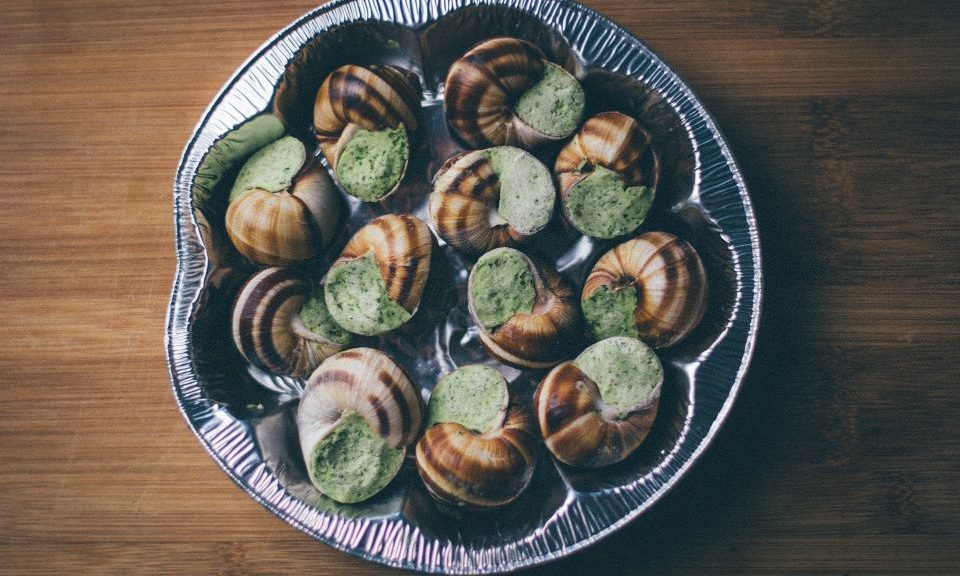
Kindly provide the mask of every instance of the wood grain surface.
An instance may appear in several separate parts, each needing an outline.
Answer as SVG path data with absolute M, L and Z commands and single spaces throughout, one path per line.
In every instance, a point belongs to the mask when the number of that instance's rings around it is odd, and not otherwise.
M 761 231 L 766 287 L 762 326 L 752 369 L 730 419 L 700 464 L 647 515 L 594 547 L 528 574 L 959 574 L 960 563 L 960 172 L 960 3 L 841 0 L 646 1 L 594 0 L 587 3 L 633 31 L 677 70 L 698 93 L 727 136 L 751 190 Z M 290 528 L 240 491 L 207 455 L 183 421 L 171 394 L 163 347 L 165 314 L 175 267 L 171 184 L 184 145 L 210 100 L 237 67 L 272 34 L 313 7 L 308 1 L 21 1 L 0 3 L 0 301 L 0 324 L 6 331 L 0 351 L 0 387 L 6 399 L 0 419 L 0 574 L 386 574 L 392 571 L 344 555 Z

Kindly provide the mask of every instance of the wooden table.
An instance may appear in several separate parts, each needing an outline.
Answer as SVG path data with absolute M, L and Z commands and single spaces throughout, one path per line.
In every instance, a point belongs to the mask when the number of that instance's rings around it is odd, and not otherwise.
M 660 1 L 594 0 L 590 4 L 638 34 L 691 84 L 727 135 L 750 186 L 761 230 L 767 296 L 754 364 L 730 420 L 702 461 L 651 513 L 587 551 L 531 574 L 960 574 L 960 230 L 960 3 L 948 0 L 921 3 L 816 0 Z M 286 525 L 241 492 L 204 452 L 179 413 L 170 391 L 163 346 L 164 320 L 175 266 L 171 186 L 180 153 L 207 104 L 238 65 L 273 33 L 313 7 L 309 1 L 21 1 L 0 6 L 0 244 L 0 324 L 6 331 L 0 356 L 0 386 L 6 397 L 0 423 L 0 573 L 135 574 L 382 574 L 391 572 L 332 550 Z

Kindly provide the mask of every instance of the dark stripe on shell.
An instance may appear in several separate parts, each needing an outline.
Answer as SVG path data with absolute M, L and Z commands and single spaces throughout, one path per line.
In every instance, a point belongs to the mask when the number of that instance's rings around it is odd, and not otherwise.
M 412 425 L 410 412 L 411 408 L 398 382 L 396 382 L 386 370 L 381 370 L 378 374 L 378 380 L 386 387 L 397 406 L 400 416 L 401 422 L 400 430 L 402 439 L 406 440 L 412 431 L 411 429 Z

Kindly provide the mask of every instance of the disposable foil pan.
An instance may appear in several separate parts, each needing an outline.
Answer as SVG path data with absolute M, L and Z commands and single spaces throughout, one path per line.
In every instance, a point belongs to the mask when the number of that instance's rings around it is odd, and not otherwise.
M 346 552 L 387 565 L 430 572 L 483 573 L 508 571 L 561 557 L 599 540 L 643 513 L 670 489 L 708 446 L 732 406 L 753 350 L 761 299 L 761 273 L 758 237 L 750 200 L 733 157 L 710 116 L 682 80 L 634 36 L 596 12 L 569 1 L 349 0 L 332 3 L 312 11 L 273 37 L 236 71 L 205 112 L 184 151 L 175 179 L 174 204 L 178 266 L 168 313 L 166 344 L 174 395 L 187 421 L 211 456 L 244 491 L 279 517 L 317 539 Z M 215 141 L 235 126 L 260 112 L 277 109 L 300 122 L 306 138 L 314 94 L 323 76 L 344 62 L 396 64 L 418 74 L 424 87 L 424 132 L 402 189 L 381 205 L 349 202 L 350 222 L 339 242 L 317 266 L 320 275 L 353 230 L 383 212 L 410 212 L 428 221 L 425 201 L 433 174 L 445 159 L 465 148 L 450 134 L 442 112 L 442 86 L 449 64 L 477 42 L 494 36 L 516 36 L 533 42 L 555 61 L 576 72 L 586 90 L 588 111 L 618 110 L 636 117 L 652 132 L 663 170 L 656 201 L 643 229 L 671 231 L 693 244 L 704 261 L 710 289 L 708 312 L 696 331 L 681 344 L 661 353 L 666 374 L 659 414 L 650 436 L 636 453 L 617 466 L 583 472 L 555 463 L 544 450 L 530 489 L 516 502 L 496 513 L 476 514 L 440 507 L 429 497 L 409 460 L 384 493 L 360 505 L 339 505 L 319 494 L 307 479 L 293 418 L 302 381 L 268 375 L 247 364 L 232 346 L 228 319 L 236 291 L 253 270 L 232 259 L 215 211 L 191 194 L 199 163 Z M 499 365 L 484 352 L 466 308 L 464 284 L 471 261 L 441 243 L 428 286 L 430 298 L 405 329 L 376 343 L 398 360 L 428 396 L 438 377 L 459 365 L 479 361 L 501 368 L 516 388 L 530 393 L 544 372 L 520 371 Z M 551 262 L 578 288 L 596 259 L 614 244 L 582 239 L 558 222 L 526 249 Z M 540 153 L 550 166 L 555 149 Z

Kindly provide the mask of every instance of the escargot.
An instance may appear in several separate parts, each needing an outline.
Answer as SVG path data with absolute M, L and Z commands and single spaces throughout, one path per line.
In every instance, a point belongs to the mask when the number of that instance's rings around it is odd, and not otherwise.
M 394 66 L 373 66 L 345 65 L 335 70 L 324 80 L 316 95 L 313 122 L 319 147 L 345 190 L 362 201 L 372 202 L 382 200 L 398 188 L 406 172 L 410 154 L 409 135 L 417 130 L 420 107 L 420 84 L 414 75 Z
M 226 219 L 226 229 L 232 242 L 239 252 L 255 263 L 267 266 L 288 266 L 312 258 L 332 242 L 338 232 L 342 213 L 341 199 L 328 175 L 298 139 L 288 136 L 274 141 L 251 156 L 242 167 L 230 193 Z
M 397 328 L 409 320 L 418 308 L 429 273 L 433 238 L 426 224 L 414 216 L 407 214 L 388 214 L 374 219 L 353 236 L 328 272 L 324 283 L 326 303 L 331 315 L 338 324 L 352 333 L 370 336 L 384 333 Z
M 429 205 L 430 217 L 439 235 L 450 244 L 461 250 L 479 253 L 501 246 L 512 245 L 542 230 L 549 222 L 553 212 L 556 193 L 550 173 L 535 157 L 515 147 L 503 146 L 461 154 L 448 160 L 436 175 Z
M 554 365 L 566 358 L 575 345 L 579 330 L 579 318 L 574 292 L 557 272 L 544 265 L 538 265 L 520 251 L 505 247 L 489 251 L 479 258 L 470 273 L 468 281 L 468 306 L 471 316 L 478 325 L 481 341 L 490 353 L 499 360 L 519 368 L 546 368 Z
M 656 416 L 663 379 L 663 368 L 655 353 L 638 339 L 626 337 L 614 337 L 592 344 L 575 359 L 558 365 L 545 376 L 534 393 L 534 403 L 541 434 L 549 451 L 561 462 L 578 467 L 601 467 L 621 461 L 635 451 L 649 434 Z
M 327 359 L 309 378 L 298 407 L 296 420 L 302 454 L 311 483 L 323 494 L 341 503 L 355 503 L 368 499 L 382 490 L 398 473 L 408 447 L 416 441 L 421 428 L 423 411 L 421 398 L 416 387 L 400 367 L 387 354 L 370 348 L 357 348 L 341 352 Z
M 271 114 L 260 114 L 243 122 L 226 133 L 213 144 L 204 156 L 197 168 L 192 190 L 194 212 L 200 234 L 210 260 L 215 265 L 226 264 L 231 256 L 230 242 L 223 227 L 230 185 L 227 175 L 241 166 L 253 153 L 284 136 L 284 126 L 278 118 Z
M 272 267 L 260 271 L 250 278 L 241 289 L 235 302 L 232 315 L 232 335 L 237 348 L 247 361 L 272 373 L 297 377 L 306 377 L 326 358 L 344 349 L 352 343 L 352 336 L 339 327 L 332 319 L 326 309 L 322 286 L 312 287 L 310 282 L 287 269 Z
M 427 407 L 426 431 L 416 445 L 416 460 L 418 471 L 429 492 L 443 502 L 475 508 L 497 508 L 514 501 L 529 485 L 536 462 L 538 438 L 536 424 L 532 414 L 518 402 L 512 402 L 505 379 L 496 369 L 481 365 L 466 365 L 441 378 L 434 389 Z
M 530 43 L 514 38 L 501 37 L 480 43 L 451 65 L 445 83 L 444 103 L 447 122 L 465 142 L 474 148 L 509 145 L 531 148 L 549 142 L 562 140 L 574 132 L 582 120 L 585 98 L 583 90 L 576 78 L 561 67 L 547 60 L 539 49 Z
M 575 136 L 560 152 L 555 163 L 554 172 L 558 180 L 564 216 L 577 230 L 588 236 L 606 239 L 629 234 L 641 225 L 652 205 L 659 176 L 659 157 L 651 146 L 651 135 L 632 118 L 618 112 L 603 112 L 588 119 Z
M 706 309 L 708 288 L 705 271 L 697 252 L 685 241 L 669 233 L 656 231 L 645 233 L 615 247 L 603 255 L 593 268 L 586 281 L 581 296 L 581 306 L 590 331 L 597 340 L 616 335 L 638 337 L 654 348 L 670 347 L 683 339 L 700 323 Z

